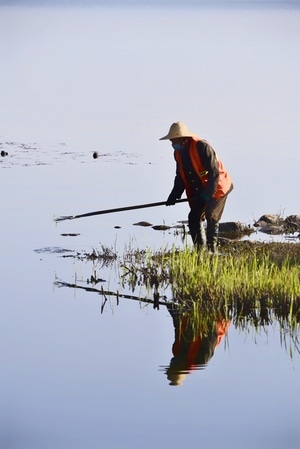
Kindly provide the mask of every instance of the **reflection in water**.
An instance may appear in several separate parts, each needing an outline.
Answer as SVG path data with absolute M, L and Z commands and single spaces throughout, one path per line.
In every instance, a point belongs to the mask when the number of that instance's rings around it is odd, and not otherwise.
M 213 357 L 215 350 L 219 345 L 226 334 L 230 325 L 230 319 L 227 319 L 220 314 L 218 318 L 211 315 L 204 320 L 195 319 L 190 312 L 183 312 L 182 309 L 174 304 L 167 306 L 173 320 L 175 335 L 175 340 L 172 348 L 173 356 L 168 367 L 166 369 L 166 374 L 171 385 L 181 385 L 188 373 L 194 370 L 204 369 L 210 359 Z
M 231 320 L 225 312 L 215 311 L 204 311 L 194 303 L 195 307 L 189 310 L 181 304 L 176 303 L 172 301 L 167 301 L 165 297 L 160 297 L 155 287 L 153 291 L 153 299 L 149 298 L 109 291 L 90 286 L 81 286 L 75 283 L 70 283 L 56 280 L 55 285 L 59 287 L 66 287 L 78 289 L 82 289 L 88 292 L 96 293 L 102 297 L 101 313 L 103 313 L 108 297 L 115 297 L 117 307 L 119 304 L 119 299 L 125 299 L 134 300 L 146 304 L 152 304 L 153 308 L 159 310 L 159 306 L 166 306 L 172 318 L 175 334 L 175 340 L 172 347 L 173 357 L 170 362 L 170 365 L 163 368 L 171 385 L 181 385 L 187 374 L 192 371 L 204 369 L 207 364 L 214 354 L 215 350 L 220 344 L 223 338 L 226 334 L 230 325 Z
M 104 290 L 102 286 L 100 290 L 94 287 L 84 286 L 80 286 L 75 283 L 71 283 L 60 281 L 55 281 L 54 285 L 58 287 L 68 287 L 76 289 L 82 289 L 88 292 L 92 292 L 102 296 L 103 298 L 101 309 L 101 313 L 103 313 L 105 306 L 107 302 L 107 297 L 115 297 L 117 307 L 119 304 L 119 300 L 120 298 L 124 299 L 128 299 L 137 301 L 141 303 L 149 304 L 153 304 L 153 308 L 159 310 L 159 305 L 163 305 L 166 306 L 170 304 L 165 301 L 166 297 L 161 297 L 155 288 L 153 294 L 153 299 L 140 297 L 135 295 L 123 294 L 118 291 L 116 292 Z
M 145 290 L 149 294 L 152 289 L 152 297 L 122 293 L 118 291 L 110 291 L 95 287 L 97 279 L 90 279 L 85 286 L 61 281 L 55 281 L 55 286 L 80 289 L 100 295 L 102 299 L 101 310 L 102 314 L 109 298 L 115 298 L 115 303 L 117 307 L 121 299 L 133 300 L 146 305 L 151 305 L 155 309 L 159 310 L 160 306 L 167 307 L 173 321 L 175 337 L 172 347 L 173 356 L 168 366 L 161 367 L 166 375 L 170 385 L 181 385 L 188 374 L 196 370 L 203 370 L 213 356 L 217 348 L 226 335 L 230 325 L 248 335 L 252 335 L 255 341 L 256 335 L 263 333 L 267 334 L 270 327 L 279 329 L 281 346 L 285 348 L 291 359 L 296 355 L 300 355 L 300 301 L 273 301 L 264 296 L 260 298 L 251 298 L 242 301 L 234 297 L 226 301 L 221 300 L 217 303 L 200 299 L 189 290 L 189 301 L 184 301 L 180 298 L 169 299 L 165 296 L 159 294 L 159 290 L 157 285 L 148 286 Z M 135 284 L 129 283 L 130 288 L 134 290 Z

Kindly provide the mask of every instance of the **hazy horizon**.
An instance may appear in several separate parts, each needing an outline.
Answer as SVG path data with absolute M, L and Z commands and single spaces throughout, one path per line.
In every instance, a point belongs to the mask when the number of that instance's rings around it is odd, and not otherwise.
M 300 5 L 298 0 L 215 0 L 136 0 L 0 0 L 0 6 L 81 6 L 107 6 L 112 7 L 116 6 L 123 7 L 166 7 L 170 8 L 185 7 L 203 7 L 207 8 L 214 7 L 220 7 L 222 8 L 235 7 L 263 8 L 267 7 L 294 8 L 299 8 Z

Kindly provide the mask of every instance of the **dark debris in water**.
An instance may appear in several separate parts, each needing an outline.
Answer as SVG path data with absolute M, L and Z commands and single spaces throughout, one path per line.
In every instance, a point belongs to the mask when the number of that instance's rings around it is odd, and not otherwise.
M 70 253 L 74 253 L 74 251 L 72 250 L 67 249 L 59 247 L 46 247 L 42 248 L 36 249 L 33 251 L 36 252 L 38 254 L 61 254 Z
M 132 225 L 137 226 L 148 227 L 152 226 L 152 224 L 146 221 L 142 221 L 135 223 Z
M 163 231 L 171 229 L 171 226 L 163 225 L 155 225 L 151 227 L 155 230 L 158 230 Z
M 64 164 L 73 161 L 83 163 L 90 163 L 90 151 L 78 151 L 78 148 L 74 148 L 63 142 L 53 143 L 45 145 L 34 142 L 24 143 L 25 142 L 6 141 L 0 142 L 1 158 L 1 168 L 11 168 L 15 166 L 29 167 L 34 166 L 52 165 L 60 163 Z M 112 161 L 129 164 L 128 159 L 135 159 L 140 156 L 135 153 L 130 153 L 118 150 L 110 153 L 102 153 L 96 150 L 92 152 L 93 158 L 108 163 Z M 4 157 L 9 155 L 10 156 L 4 159 Z
M 97 285 L 98 283 L 102 283 L 107 281 L 106 280 L 101 278 L 99 278 L 96 276 L 95 276 L 92 274 L 88 280 L 87 278 L 87 284 L 88 284 L 92 283 L 90 284 Z
M 80 235 L 80 233 L 63 233 L 59 235 L 62 235 L 60 236 L 67 237 L 75 237 Z

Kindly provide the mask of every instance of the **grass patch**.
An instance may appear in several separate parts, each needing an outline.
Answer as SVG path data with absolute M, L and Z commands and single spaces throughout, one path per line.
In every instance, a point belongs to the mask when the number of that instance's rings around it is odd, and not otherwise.
M 266 324 L 270 322 L 269 309 L 279 318 L 296 323 L 300 322 L 300 244 L 290 244 L 264 243 L 254 244 L 246 242 L 239 242 L 225 245 L 221 248 L 221 254 L 212 256 L 205 251 L 197 252 L 192 248 L 164 250 L 154 253 L 150 250 L 142 255 L 139 251 L 137 260 L 132 253 L 130 260 L 124 259 L 121 265 L 123 272 L 123 284 L 125 280 L 134 292 L 135 287 L 143 285 L 148 289 L 156 288 L 170 291 L 173 303 L 185 309 L 193 310 L 197 313 L 209 313 L 216 314 L 227 309 L 243 326 L 243 320 L 251 319 L 254 324 Z
M 208 302 L 216 304 L 230 301 L 233 297 L 242 301 L 251 298 L 267 298 L 280 301 L 295 300 L 300 300 L 300 245 L 286 244 L 291 248 L 287 249 L 285 243 L 282 249 L 280 244 L 238 245 L 229 245 L 222 247 L 222 254 L 211 256 L 206 251 L 198 252 L 192 248 L 164 250 L 154 253 L 150 250 L 144 253 L 138 252 L 138 257 L 131 255 L 130 259 L 124 258 L 122 265 L 124 276 L 134 275 L 138 283 L 142 283 L 150 287 L 154 285 L 158 286 L 166 283 L 170 284 L 174 300 L 198 302 Z

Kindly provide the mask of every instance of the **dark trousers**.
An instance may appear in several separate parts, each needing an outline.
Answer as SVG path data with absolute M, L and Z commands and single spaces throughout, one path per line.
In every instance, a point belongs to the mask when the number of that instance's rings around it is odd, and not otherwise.
M 228 193 L 219 199 L 213 198 L 206 202 L 204 199 L 194 200 L 191 203 L 191 208 L 188 217 L 189 230 L 194 244 L 202 248 L 206 243 L 209 249 L 214 252 L 216 249 L 218 237 L 218 225 L 223 213 L 228 194 L 233 190 L 233 185 Z M 206 231 L 205 233 L 204 223 L 205 219 L 207 223 Z

